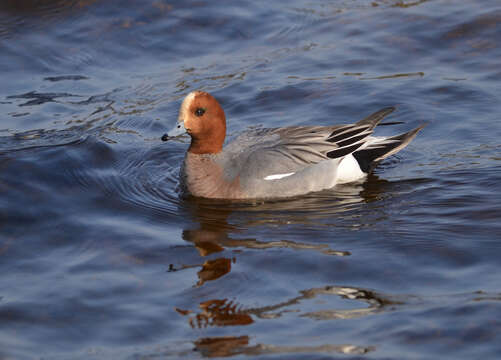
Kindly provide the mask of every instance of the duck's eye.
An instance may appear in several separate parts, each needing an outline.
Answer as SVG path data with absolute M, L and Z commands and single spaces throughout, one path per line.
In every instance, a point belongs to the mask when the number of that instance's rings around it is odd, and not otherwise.
M 204 115 L 204 114 L 206 110 L 203 108 L 197 108 L 195 111 L 195 115 L 199 117 L 203 115 Z

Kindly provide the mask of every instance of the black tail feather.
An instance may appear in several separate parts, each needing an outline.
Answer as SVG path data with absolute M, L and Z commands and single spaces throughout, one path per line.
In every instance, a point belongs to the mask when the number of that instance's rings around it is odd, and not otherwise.
M 380 161 L 396 153 L 406 147 L 414 138 L 417 134 L 426 124 L 421 125 L 421 126 L 406 133 L 387 138 L 378 143 L 370 145 L 366 148 L 354 152 L 353 155 L 359 164 L 362 171 L 367 173 L 371 172 Z
M 370 115 L 356 123 L 356 125 L 369 125 L 369 129 L 371 130 L 375 128 L 381 120 L 395 110 L 395 107 L 391 106 L 392 107 L 387 107 L 380 110 Z

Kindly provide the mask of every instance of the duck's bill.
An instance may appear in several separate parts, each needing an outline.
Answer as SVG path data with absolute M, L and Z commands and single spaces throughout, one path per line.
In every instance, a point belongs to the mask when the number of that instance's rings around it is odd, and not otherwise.
M 165 134 L 163 135 L 161 139 L 162 141 L 166 141 L 172 138 L 173 138 L 186 134 L 186 129 L 183 122 L 178 122 L 174 127 Z

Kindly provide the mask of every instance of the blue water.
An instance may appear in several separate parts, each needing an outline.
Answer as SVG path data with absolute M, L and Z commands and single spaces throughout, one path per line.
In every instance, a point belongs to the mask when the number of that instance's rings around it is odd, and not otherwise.
M 0 3 L 0 14 L 0 304 L 0 359 L 161 359 L 166 358 L 353 359 L 497 359 L 501 350 L 501 120 L 501 5 L 498 1 L 424 0 L 245 2 L 50 0 Z M 198 88 L 216 95 L 227 113 L 229 138 L 254 126 L 326 125 L 356 121 L 388 105 L 398 108 L 387 120 L 401 124 L 380 128 L 378 135 L 402 133 L 426 122 L 427 126 L 405 150 L 383 162 L 364 184 L 348 185 L 291 199 L 240 203 L 180 197 L 177 176 L 189 140 L 163 142 L 159 139 L 175 122 L 182 97 Z

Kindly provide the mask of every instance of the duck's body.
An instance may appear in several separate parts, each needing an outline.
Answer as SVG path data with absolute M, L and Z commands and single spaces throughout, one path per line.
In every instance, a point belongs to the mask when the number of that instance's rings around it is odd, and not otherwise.
M 178 124 L 174 131 L 166 135 L 170 136 L 186 131 L 192 136 L 192 141 L 185 158 L 181 173 L 181 179 L 184 190 L 193 196 L 226 199 L 244 199 L 288 197 L 331 188 L 339 184 L 362 180 L 378 162 L 404 148 L 415 136 L 422 126 L 404 134 L 388 138 L 372 137 L 372 131 L 383 118 L 395 109 L 385 108 L 354 124 L 329 126 L 304 126 L 254 130 L 245 132 L 223 148 L 226 126 L 224 112 L 215 98 L 204 92 L 197 91 L 189 94 L 181 106 Z

